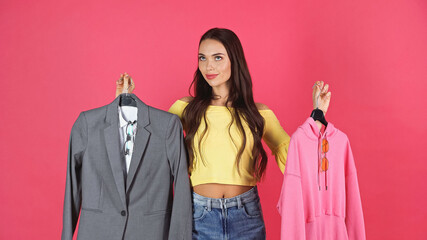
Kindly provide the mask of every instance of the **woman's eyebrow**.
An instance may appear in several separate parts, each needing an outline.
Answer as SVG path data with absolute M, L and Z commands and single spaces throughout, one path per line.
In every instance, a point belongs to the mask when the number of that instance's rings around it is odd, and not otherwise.
M 216 54 L 212 54 L 212 56 L 222 55 L 226 55 L 223 53 L 214 53 Z M 198 53 L 199 56 L 206 56 L 202 53 Z

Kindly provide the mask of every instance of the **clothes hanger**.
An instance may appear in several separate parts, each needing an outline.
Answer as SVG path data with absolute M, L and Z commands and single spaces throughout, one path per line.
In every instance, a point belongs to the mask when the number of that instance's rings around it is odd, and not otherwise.
M 130 77 L 129 81 L 130 79 L 131 84 L 129 84 L 128 88 L 126 93 L 124 93 L 120 94 L 120 100 L 119 105 L 122 106 L 130 106 L 137 107 L 136 101 L 135 100 L 132 96 L 132 95 L 128 93 L 129 88 L 132 86 L 132 80 Z
M 328 123 L 325 118 L 324 113 L 323 111 L 318 108 L 317 108 L 313 110 L 310 116 L 311 117 L 316 121 L 317 120 L 321 122 L 326 128 L 328 124 Z
M 320 96 L 320 92 L 316 100 L 316 109 L 313 110 L 310 116 L 311 117 L 316 121 L 317 120 L 322 123 L 326 128 L 328 124 L 328 123 L 325 118 L 324 112 L 320 109 L 318 107 L 318 100 Z M 313 88 L 317 85 L 315 83 L 312 88 Z
M 122 106 L 130 106 L 137 107 L 136 101 L 135 101 L 131 95 L 132 94 L 127 93 L 124 93 L 120 94 L 120 101 L 119 105 Z

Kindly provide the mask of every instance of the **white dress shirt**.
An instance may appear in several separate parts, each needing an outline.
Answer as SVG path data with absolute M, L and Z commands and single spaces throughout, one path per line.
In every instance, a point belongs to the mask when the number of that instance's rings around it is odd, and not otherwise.
M 137 111 L 138 111 L 137 107 L 129 106 L 120 106 L 118 107 L 119 119 L 119 126 L 121 154 L 124 164 L 122 164 L 124 172 L 126 175 L 128 173 L 131 160 L 133 151 L 133 147 L 136 133 L 137 129 L 137 123 L 133 124 L 133 136 L 131 139 L 131 143 L 132 142 L 129 154 L 125 155 L 124 151 L 125 147 L 124 145 L 127 137 L 126 128 L 128 124 L 129 121 L 133 122 L 133 121 L 137 120 Z M 132 125 L 129 125 L 129 127 L 132 127 Z

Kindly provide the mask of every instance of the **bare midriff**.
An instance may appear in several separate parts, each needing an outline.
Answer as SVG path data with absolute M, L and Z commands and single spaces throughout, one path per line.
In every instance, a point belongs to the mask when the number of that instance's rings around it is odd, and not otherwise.
M 254 186 L 247 186 L 235 185 L 223 184 L 209 183 L 207 184 L 201 184 L 193 187 L 193 191 L 198 194 L 205 197 L 212 198 L 231 198 L 237 196 L 246 192 L 250 190 Z

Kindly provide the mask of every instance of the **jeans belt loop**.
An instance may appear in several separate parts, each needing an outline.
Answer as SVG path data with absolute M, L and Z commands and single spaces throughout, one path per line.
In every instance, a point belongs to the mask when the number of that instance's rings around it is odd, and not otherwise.
M 212 203 L 211 199 L 208 199 L 207 202 L 207 210 L 210 212 L 211 211 Z
M 240 197 L 237 197 L 237 201 L 238 209 L 242 208 L 243 206 L 242 201 Z

